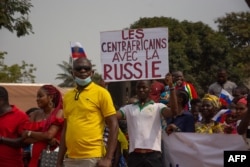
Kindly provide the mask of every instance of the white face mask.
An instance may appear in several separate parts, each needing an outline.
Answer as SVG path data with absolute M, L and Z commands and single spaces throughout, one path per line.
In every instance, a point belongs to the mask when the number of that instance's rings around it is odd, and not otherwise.
M 74 78 L 76 79 L 74 79 L 77 84 L 81 86 L 86 86 L 87 85 L 92 81 L 90 76 L 85 79 L 83 79 L 76 77 Z

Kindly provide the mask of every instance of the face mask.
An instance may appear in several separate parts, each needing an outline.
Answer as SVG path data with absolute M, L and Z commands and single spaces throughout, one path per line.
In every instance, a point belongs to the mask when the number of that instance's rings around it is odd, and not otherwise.
M 83 79 L 76 77 L 75 76 L 75 81 L 78 85 L 82 86 L 86 86 L 87 85 L 92 81 L 90 76 L 85 79 Z

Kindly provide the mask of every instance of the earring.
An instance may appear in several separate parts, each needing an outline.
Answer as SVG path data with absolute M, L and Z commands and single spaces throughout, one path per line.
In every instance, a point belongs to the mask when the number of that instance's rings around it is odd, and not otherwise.
M 49 107 L 54 108 L 54 102 L 53 104 L 52 100 L 50 100 L 49 105 Z

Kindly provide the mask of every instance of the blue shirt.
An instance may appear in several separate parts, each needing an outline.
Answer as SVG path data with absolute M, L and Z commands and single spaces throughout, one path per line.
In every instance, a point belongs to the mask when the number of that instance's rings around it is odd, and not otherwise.
M 188 111 L 184 111 L 181 115 L 179 115 L 174 118 L 170 118 L 165 121 L 167 121 L 167 125 L 171 124 L 175 124 L 180 130 L 181 128 L 181 132 L 195 132 L 195 124 L 193 115 Z

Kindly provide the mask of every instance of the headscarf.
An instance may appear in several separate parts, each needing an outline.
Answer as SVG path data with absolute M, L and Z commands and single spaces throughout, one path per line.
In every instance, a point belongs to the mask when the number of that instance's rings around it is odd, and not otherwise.
M 242 104 L 247 105 L 247 102 L 246 97 L 243 97 L 239 99 L 237 103 L 244 103 Z
M 219 109 L 221 106 L 221 104 L 218 97 L 214 95 L 209 94 L 205 94 L 203 98 L 202 99 L 202 103 L 205 99 L 206 100 L 210 101 L 215 108 Z

